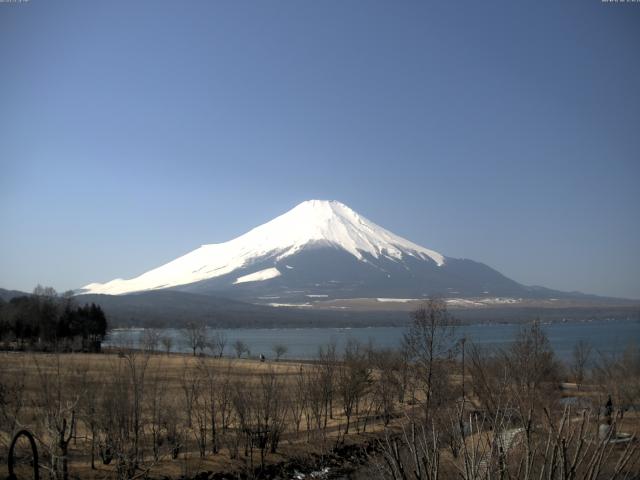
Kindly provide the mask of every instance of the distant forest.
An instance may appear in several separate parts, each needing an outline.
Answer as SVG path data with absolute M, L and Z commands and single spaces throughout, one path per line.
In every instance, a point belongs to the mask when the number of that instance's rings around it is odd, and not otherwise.
M 93 303 L 78 306 L 71 292 L 60 295 L 52 288 L 37 286 L 31 295 L 17 296 L 6 302 L 0 298 L 0 340 L 5 348 L 24 349 L 47 351 L 80 351 L 91 352 L 100 351 L 108 326 L 105 314 L 101 307 Z

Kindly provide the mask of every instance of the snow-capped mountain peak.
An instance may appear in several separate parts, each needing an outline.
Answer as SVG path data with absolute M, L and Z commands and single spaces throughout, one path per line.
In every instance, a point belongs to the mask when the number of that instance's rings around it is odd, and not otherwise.
M 363 253 L 368 253 L 376 257 L 383 255 L 401 259 L 403 251 L 408 254 L 429 257 L 440 265 L 444 262 L 444 257 L 438 253 L 415 244 L 388 231 L 363 217 L 339 201 L 310 200 L 301 203 L 288 212 L 234 240 L 245 242 L 254 248 L 259 245 L 264 253 L 278 248 L 287 247 L 285 252 L 278 256 L 282 258 L 313 242 L 323 242 L 342 248 L 361 260 Z
M 297 253 L 303 249 L 315 246 L 329 246 L 344 250 L 359 260 L 366 262 L 366 255 L 376 258 L 385 257 L 392 260 L 400 261 L 407 256 L 432 262 L 441 267 L 445 262 L 445 257 L 434 251 L 425 248 L 396 235 L 363 217 L 339 201 L 311 200 L 301 203 L 286 213 L 228 242 L 216 244 L 207 244 L 162 266 L 129 280 L 117 279 L 104 284 L 92 283 L 82 288 L 83 293 L 121 294 L 139 291 L 161 289 L 189 284 L 229 274 L 257 262 L 272 258 L 274 266 L 266 270 L 264 274 L 240 275 L 235 283 L 268 280 L 279 276 L 275 263 Z

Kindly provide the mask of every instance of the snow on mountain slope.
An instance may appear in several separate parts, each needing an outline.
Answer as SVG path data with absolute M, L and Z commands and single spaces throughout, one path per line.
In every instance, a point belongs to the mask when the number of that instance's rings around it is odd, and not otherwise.
M 274 262 L 295 254 L 305 247 L 316 245 L 328 245 L 342 249 L 361 261 L 366 262 L 365 254 L 378 258 L 383 257 L 398 261 L 408 256 L 421 260 L 432 261 L 438 266 L 444 265 L 446 259 L 441 254 L 418 245 L 398 236 L 363 217 L 342 203 L 335 201 L 312 200 L 303 202 L 284 214 L 226 243 L 204 245 L 193 251 L 166 264 L 132 279 L 118 279 L 105 283 L 93 283 L 81 288 L 82 293 L 121 294 L 166 288 L 189 284 L 225 275 L 264 259 L 273 258 Z M 274 268 L 237 278 L 236 283 L 262 281 L 279 276 L 280 272 Z
M 276 268 L 271 268 L 261 270 L 257 272 L 239 277 L 232 283 L 236 284 L 266 280 L 270 279 L 275 278 L 281 275 L 280 271 Z

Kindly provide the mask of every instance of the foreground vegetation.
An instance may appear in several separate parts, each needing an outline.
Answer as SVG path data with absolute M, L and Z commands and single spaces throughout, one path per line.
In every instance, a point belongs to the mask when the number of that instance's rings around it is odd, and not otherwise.
M 640 425 L 640 351 L 633 343 L 620 355 L 604 356 L 592 351 L 589 345 L 583 342 L 576 344 L 571 365 L 559 365 L 543 331 L 537 322 L 522 328 L 507 350 L 483 349 L 470 345 L 465 353 L 465 339 L 460 342 L 463 370 L 459 396 L 450 391 L 456 388 L 444 369 L 447 364 L 440 359 L 450 353 L 452 331 L 446 310 L 441 303 L 432 301 L 423 309 L 416 311 L 414 324 L 408 338 L 410 351 L 425 393 L 422 401 L 423 415 L 410 417 L 401 426 L 399 435 L 392 436 L 387 430 L 384 442 L 382 475 L 395 479 L 527 479 L 593 479 L 640 478 L 640 452 L 637 439 Z
M 578 344 L 571 366 L 557 363 L 544 333 L 536 323 L 523 328 L 508 350 L 483 350 L 464 339 L 456 338 L 455 324 L 441 301 L 431 300 L 413 314 L 413 323 L 400 350 L 384 350 L 352 342 L 339 352 L 333 344 L 320 349 L 315 362 L 268 362 L 222 357 L 221 338 L 217 338 L 218 349 L 205 356 L 202 330 L 185 329 L 185 340 L 193 354 L 187 355 L 168 354 L 151 335 L 142 350 L 125 347 L 106 354 L 0 353 L 0 461 L 5 464 L 10 438 L 23 427 L 34 433 L 40 453 L 40 463 L 52 478 L 193 478 L 201 471 L 228 472 L 248 477 L 266 475 L 268 464 L 302 458 L 312 452 L 320 454 L 344 443 L 373 442 L 376 446 L 369 458 L 369 473 L 381 478 L 407 479 L 576 478 L 638 478 L 638 400 L 640 396 L 640 356 L 636 346 L 615 357 L 600 357 L 585 344 Z M 17 456 L 28 459 L 28 450 L 21 440 Z M 563 405 L 562 398 L 568 391 L 573 403 Z M 561 382 L 571 381 L 563 394 Z

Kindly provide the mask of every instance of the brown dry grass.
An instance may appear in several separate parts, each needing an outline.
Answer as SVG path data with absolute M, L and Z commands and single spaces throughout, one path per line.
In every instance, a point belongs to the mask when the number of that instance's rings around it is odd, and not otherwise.
M 37 433 L 43 440 L 42 419 L 42 377 L 60 377 L 82 390 L 85 396 L 103 392 L 103 384 L 108 384 L 115 372 L 121 372 L 125 360 L 116 353 L 98 354 L 69 354 L 61 355 L 0 352 L 0 374 L 5 378 L 24 378 L 25 406 L 19 416 L 21 425 Z M 167 382 L 162 394 L 167 403 L 174 406 L 171 413 L 181 423 L 186 424 L 183 385 L 191 380 L 189 376 L 204 364 L 218 378 L 240 383 L 249 395 L 256 394 L 261 375 L 273 373 L 282 381 L 285 398 L 289 398 L 299 372 L 314 368 L 314 363 L 289 361 L 281 362 L 240 359 L 219 359 L 178 354 L 155 354 L 149 356 L 145 379 L 150 384 L 158 375 Z M 151 462 L 149 448 L 145 448 L 147 463 L 153 463 L 151 477 L 167 476 L 172 478 L 192 476 L 199 471 L 227 472 L 247 472 L 249 459 L 241 453 L 238 458 L 231 459 L 228 446 L 223 443 L 220 453 L 213 455 L 209 451 L 203 459 L 199 455 L 192 437 L 177 459 L 171 459 L 168 451 L 164 451 L 159 462 Z M 345 418 L 337 400 L 333 417 L 328 422 L 325 436 L 315 432 L 307 433 L 303 422 L 301 434 L 295 434 L 290 418 L 277 453 L 267 455 L 267 463 L 275 463 L 321 453 L 342 440 L 341 433 L 344 429 Z M 104 466 L 97 458 L 95 471 L 90 468 L 89 451 L 89 433 L 81 420 L 70 448 L 70 478 L 97 479 L 114 478 L 114 465 Z M 368 419 L 367 434 L 358 432 L 359 423 L 353 425 L 347 441 L 356 443 L 366 441 L 384 428 L 382 420 Z M 640 431 L 640 416 L 636 413 L 627 413 L 619 424 L 619 431 L 632 433 Z M 595 404 L 602 404 L 596 387 L 571 393 L 592 397 Z M 457 368 L 450 368 L 449 382 L 457 391 L 462 379 Z M 0 426 L 0 455 L 6 456 L 5 448 L 9 440 L 5 427 Z M 397 413 L 402 416 L 418 406 L 398 405 Z M 478 406 L 470 394 L 471 379 L 468 378 L 467 400 L 471 405 Z M 397 431 L 400 422 L 394 421 L 391 427 Z M 254 466 L 259 463 L 258 454 L 254 453 Z M 444 452 L 443 460 L 449 460 L 448 452 Z M 187 429 L 186 434 L 193 436 L 194 432 Z
M 0 352 L 0 373 L 5 378 L 22 378 L 24 382 L 24 407 L 19 415 L 20 426 L 35 432 L 40 441 L 45 440 L 46 433 L 42 427 L 42 389 L 43 377 L 58 377 L 70 388 L 77 387 L 83 391 L 82 395 L 96 395 L 116 372 L 122 372 L 124 360 L 117 353 L 95 354 L 67 354 L 61 355 L 37 353 Z M 182 423 L 186 425 L 186 412 L 181 406 L 184 399 L 183 385 L 195 371 L 203 365 L 221 379 L 226 378 L 231 382 L 240 382 L 246 389 L 248 395 L 253 395 L 261 375 L 274 372 L 283 383 L 286 397 L 299 371 L 312 368 L 312 364 L 292 361 L 282 362 L 224 358 L 196 357 L 185 354 L 157 354 L 149 355 L 145 376 L 145 383 L 151 383 L 158 375 L 164 379 L 166 386 L 162 394 L 167 403 L 175 406 L 171 413 Z M 190 440 L 176 460 L 171 459 L 167 450 L 158 462 L 151 462 L 149 448 L 145 449 L 148 462 L 154 464 L 150 475 L 175 477 L 192 475 L 200 471 L 242 472 L 247 470 L 249 460 L 240 453 L 240 458 L 231 459 L 227 448 L 223 447 L 217 455 L 207 454 L 205 458 L 200 458 L 194 440 Z M 307 434 L 303 420 L 300 434 L 296 434 L 292 424 L 288 423 L 277 453 L 268 455 L 266 463 L 274 463 L 315 453 L 320 454 L 328 447 L 335 445 L 344 429 L 345 419 L 340 408 L 336 403 L 333 418 L 328 421 L 325 436 L 316 433 Z M 114 476 L 114 465 L 105 465 L 96 457 L 96 471 L 90 468 L 89 430 L 81 419 L 70 447 L 70 473 L 72 478 L 106 479 Z M 359 435 L 354 423 L 348 441 L 353 442 L 364 441 L 372 431 L 379 431 L 384 427 L 380 420 L 370 419 L 367 425 L 367 434 Z M 1 456 L 6 459 L 6 449 L 10 440 L 5 428 L 0 428 Z M 254 453 L 253 466 L 259 464 L 258 454 Z

